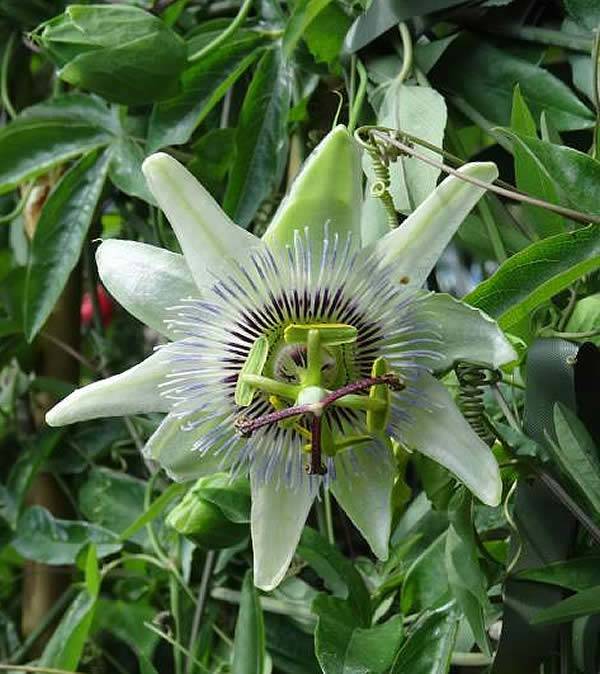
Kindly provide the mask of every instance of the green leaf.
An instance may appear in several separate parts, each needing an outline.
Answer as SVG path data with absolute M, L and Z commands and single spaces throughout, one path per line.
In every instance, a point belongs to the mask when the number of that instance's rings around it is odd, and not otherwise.
M 495 260 L 495 253 L 484 222 L 479 213 L 472 212 L 462 223 L 457 233 L 459 243 L 479 259 L 488 260 Z M 515 224 L 514 220 L 503 206 L 492 199 L 487 198 L 488 204 L 491 208 L 493 216 L 505 249 L 509 256 L 521 250 L 531 243 L 531 239 L 525 236 Z
M 466 302 L 481 309 L 496 320 L 504 330 L 517 323 L 531 313 L 535 308 L 566 288 L 576 279 L 597 269 L 600 265 L 600 225 L 590 225 L 579 230 L 557 235 L 532 244 L 503 263 L 491 278 L 483 282 L 465 298 Z
M 71 158 L 107 144 L 111 139 L 111 133 L 100 125 L 109 121 L 97 104 L 95 99 L 81 96 L 73 97 L 66 96 L 27 109 L 18 117 L 0 130 L 0 194 L 14 190 L 24 180 L 33 178 L 45 173 L 51 168 Z
M 283 52 L 286 58 L 289 58 L 307 28 L 327 6 L 332 0 L 300 0 L 295 3 L 293 11 L 287 23 L 283 37 Z
M 321 670 L 314 654 L 313 637 L 298 627 L 293 617 L 289 619 L 284 616 L 265 613 L 266 643 L 269 654 L 272 658 L 276 667 L 286 674 L 321 674 Z
M 362 624 L 359 617 L 354 613 L 350 602 L 326 595 L 322 593 L 313 601 L 312 610 L 318 617 L 315 635 L 315 651 L 324 674 L 359 674 L 368 672 L 375 674 L 387 671 L 391 664 L 401 641 L 403 633 L 402 616 L 394 616 L 385 623 L 371 627 Z
M 139 667 L 140 669 L 140 674 L 159 674 L 149 658 L 141 653 L 138 656 Z M 146 629 L 147 632 L 150 631 Z
M 433 508 L 425 493 L 421 492 L 408 506 L 398 523 L 391 537 L 391 545 L 395 547 L 403 545 L 405 541 L 418 536 L 416 544 L 411 547 L 406 557 L 407 564 L 412 562 L 447 529 L 448 523 L 446 511 L 438 511 Z M 392 551 L 391 559 L 394 553 Z
M 39 40 L 43 48 L 60 68 L 58 72 L 59 77 L 72 85 L 96 92 L 108 100 L 127 105 L 142 104 L 166 98 L 178 89 L 178 78 L 186 63 L 186 47 L 183 40 L 156 16 L 137 7 L 92 5 L 93 6 L 71 5 L 64 13 L 44 24 Z
M 552 203 L 559 203 L 559 199 L 556 184 L 544 165 L 529 153 L 519 142 L 514 142 L 513 148 L 516 182 L 517 188 L 526 193 Z M 518 134 L 537 138 L 537 132 L 535 122 L 520 91 L 519 84 L 514 90 L 511 120 L 511 129 Z M 538 232 L 542 238 L 563 232 L 565 228 L 564 217 L 542 208 L 532 206 L 524 203 L 523 208 L 528 213 Z
M 582 298 L 577 302 L 573 311 L 565 327 L 565 331 L 573 333 L 583 333 L 597 330 L 600 325 L 600 293 L 598 293 Z M 585 338 L 600 347 L 600 335 L 596 335 L 598 336 Z
M 511 128 L 515 131 L 522 134 L 530 136 L 537 137 L 537 127 L 534 119 L 521 92 L 520 85 L 516 84 L 513 92 L 513 96 L 511 118 Z
M 3 0 L 0 7 L 0 17 L 7 18 L 22 25 L 24 28 L 32 28 L 40 22 L 47 18 L 49 11 L 52 13 L 52 7 L 34 0 Z
M 443 10 L 463 3 L 467 0 L 401 0 L 378 0 L 380 1 L 371 3 L 366 13 L 359 17 L 350 30 L 346 40 L 348 51 L 355 52 L 371 42 L 384 32 L 401 22 L 411 18 Z
M 101 98 L 92 94 L 86 94 L 75 92 L 70 92 L 38 103 L 23 110 L 20 114 L 18 119 L 43 120 L 53 121 L 60 120 L 90 124 L 113 134 L 119 133 L 121 127 L 116 109 L 111 107 Z
M 568 622 L 583 616 L 600 613 L 600 586 L 596 586 L 580 592 L 550 607 L 538 612 L 535 616 L 532 622 L 535 624 L 543 624 Z
M 597 29 L 600 24 L 600 7 L 595 0 L 565 0 L 565 6 L 567 10 L 576 22 L 592 31 Z
M 120 535 L 120 540 L 125 541 L 131 539 L 141 529 L 160 515 L 169 503 L 177 496 L 186 491 L 188 485 L 175 483 L 171 485 L 158 497 L 153 501 L 149 508 L 125 529 Z
M 421 553 L 412 563 L 407 570 L 402 588 L 401 607 L 403 613 L 420 611 L 435 605 L 449 596 L 449 586 L 445 563 L 446 531 L 439 536 L 427 547 Z
M 600 556 L 588 556 L 551 563 L 544 566 L 520 571 L 516 577 L 525 580 L 530 580 L 562 587 L 575 591 L 585 590 L 595 586 L 600 586 Z
M 58 433 L 51 429 L 47 429 L 35 436 L 35 441 L 19 457 L 12 467 L 8 478 L 7 485 L 15 503 L 14 515 L 16 517 L 25 500 L 26 496 L 35 477 L 49 459 L 64 435 L 64 429 L 60 429 Z M 12 525 L 17 524 L 11 520 Z
M 150 658 L 159 639 L 158 635 L 145 627 L 144 623 L 151 623 L 156 615 L 156 609 L 152 606 L 139 599 L 135 601 L 116 600 L 99 598 L 92 629 L 94 633 L 103 630 L 110 632 L 119 639 L 132 647 L 139 656 Z
M 389 674 L 445 674 L 449 671 L 452 653 L 458 630 L 458 615 L 455 609 L 445 608 L 435 613 L 425 615 L 418 621 L 400 650 Z
M 327 63 L 332 71 L 339 72 L 338 62 L 342 53 L 343 42 L 351 22 L 347 14 L 336 4 L 328 4 L 319 14 L 317 20 L 311 22 L 304 31 L 303 38 L 309 50 L 317 63 Z
M 230 176 L 224 200 L 224 208 L 240 226 L 247 227 L 261 204 L 278 186 L 282 161 L 287 141 L 286 125 L 291 95 L 291 78 L 288 66 L 284 63 L 281 52 L 277 49 L 269 49 L 260 60 L 243 102 L 236 137 L 237 154 Z
M 437 91 L 428 87 L 407 85 L 394 80 L 388 88 L 378 113 L 377 121 L 380 125 L 401 130 L 439 147 L 443 145 L 444 134 L 447 118 L 447 111 L 444 99 Z M 396 210 L 406 214 L 410 213 L 431 194 L 435 188 L 440 170 L 414 158 L 402 157 L 390 165 L 391 192 Z M 421 148 L 419 152 L 436 161 L 439 157 L 434 151 Z M 364 163 L 371 168 L 370 159 L 365 157 Z M 366 173 L 372 176 L 372 169 Z
M 521 93 L 534 118 L 539 119 L 542 112 L 546 111 L 558 130 L 572 130 L 592 127 L 593 123 L 593 114 L 568 86 L 548 71 L 535 64 L 517 57 L 506 49 L 500 49 L 480 40 L 475 36 L 465 33 L 453 42 L 430 75 L 439 86 L 462 98 L 487 119 L 496 124 L 506 126 L 510 125 L 512 96 L 515 83 L 519 83 Z M 461 64 L 460 68 L 456 67 L 457 62 Z
M 520 580 L 509 576 L 504 583 L 503 627 L 494 662 L 493 674 L 529 674 L 538 670 L 541 662 L 555 653 L 558 635 L 558 630 L 551 627 L 540 627 L 531 625 L 532 617 L 541 609 L 556 603 L 562 596 L 562 591 L 558 588 Z M 514 518 L 519 530 L 513 534 L 511 559 L 519 548 L 520 552 L 515 564 L 515 572 L 530 567 L 539 567 L 551 561 L 564 560 L 571 550 L 575 534 L 575 523 L 571 514 L 540 481 L 519 480 L 514 499 Z M 525 430 L 530 434 L 530 428 L 526 417 Z M 551 382 L 553 374 L 549 371 L 547 378 Z M 561 372 L 567 369 L 560 363 Z M 529 361 L 527 371 L 529 380 Z
M 141 516 L 144 511 L 144 505 L 145 483 L 129 475 L 105 468 L 93 467 L 88 474 L 88 478 L 81 486 L 78 493 L 78 505 L 83 515 L 90 521 L 118 534 L 125 529 L 133 516 Z M 129 538 L 142 545 L 147 541 L 147 533 L 142 530 Z
M 90 596 L 97 598 L 100 588 L 101 582 L 101 578 L 98 564 L 97 551 L 94 543 L 90 543 L 87 550 L 85 566 L 85 583 Z
M 32 241 L 26 281 L 24 319 L 27 339 L 31 342 L 46 321 L 79 259 L 83 245 L 105 183 L 108 167 L 108 156 L 94 152 L 85 156 L 62 177 L 44 204 Z
M 233 162 L 235 149 L 235 129 L 229 128 L 212 129 L 194 143 L 192 147 L 194 157 L 186 167 L 213 196 L 220 195 L 223 190 L 223 184 Z
M 479 563 L 472 519 L 472 497 L 464 488 L 460 488 L 455 494 L 448 507 L 450 523 L 446 539 L 446 565 L 450 588 L 469 623 L 476 641 L 482 651 L 489 655 L 490 653 L 485 623 L 485 616 L 491 609 L 486 589 L 487 583 Z
M 543 166 L 546 173 L 555 183 L 559 188 L 563 203 L 572 204 L 577 210 L 593 214 L 600 215 L 600 205 L 595 192 L 600 176 L 600 163 L 590 156 L 572 148 L 555 144 L 532 137 L 519 134 L 506 129 L 500 131 L 506 135 L 535 161 L 538 166 Z
M 589 54 L 577 53 L 570 54 L 568 59 L 571 66 L 572 72 L 573 85 L 577 90 L 585 95 L 588 99 L 593 101 L 593 63 Z
M 262 674 L 264 670 L 265 654 L 265 642 L 264 625 L 262 611 L 257 590 L 254 586 L 251 572 L 247 570 L 242 587 L 240 606 L 235 632 L 233 651 L 233 658 L 231 670 L 232 674 Z
M 139 198 L 155 206 L 155 200 L 151 194 L 141 171 L 141 166 L 146 154 L 140 145 L 130 137 L 122 135 L 113 140 L 108 151 L 110 161 L 108 174 L 112 183 L 125 194 Z
M 121 550 L 121 544 L 116 536 L 106 529 L 83 521 L 78 521 L 55 519 L 49 511 L 40 506 L 32 506 L 25 511 L 18 521 L 17 534 L 12 544 L 19 554 L 27 559 L 51 565 L 73 564 L 82 548 L 89 543 L 95 543 L 98 557 L 102 558 Z
M 209 53 L 206 57 L 188 66 L 182 74 L 182 92 L 178 95 L 155 105 L 150 118 L 148 136 L 148 151 L 152 152 L 164 146 L 186 143 L 198 126 L 245 71 L 251 66 L 261 53 L 261 47 L 265 41 L 256 31 L 238 31 L 232 39 Z
M 582 422 L 567 407 L 557 402 L 554 406 L 554 426 L 558 443 L 549 443 L 549 451 L 563 473 L 567 475 L 574 488 L 580 492 L 591 507 L 597 519 L 600 519 L 600 460 L 598 456 L 598 451 Z
M 362 578 L 352 563 L 313 529 L 307 526 L 303 531 L 297 550 L 297 555 L 310 565 L 315 572 L 324 580 L 327 587 L 333 592 L 335 596 L 344 599 L 349 599 L 353 614 L 359 617 L 363 626 L 370 624 L 372 611 L 370 597 L 364 582 Z
M 37 664 L 40 667 L 48 667 L 70 671 L 77 670 L 90 629 L 96 605 L 96 598 L 86 590 L 82 590 L 76 597 L 64 615 L 45 648 L 40 659 Z

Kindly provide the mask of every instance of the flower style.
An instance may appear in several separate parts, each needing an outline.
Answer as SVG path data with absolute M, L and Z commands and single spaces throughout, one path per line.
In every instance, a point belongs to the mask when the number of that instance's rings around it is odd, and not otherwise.
M 98 247 L 97 262 L 103 284 L 127 310 L 172 341 L 131 370 L 75 391 L 47 414 L 49 425 L 61 425 L 98 417 L 155 412 L 168 413 L 143 450 L 146 456 L 159 462 L 173 479 L 183 481 L 220 471 L 249 471 L 252 496 L 251 525 L 255 584 L 271 590 L 285 575 L 309 511 L 321 485 L 329 488 L 380 559 L 386 559 L 391 522 L 391 494 L 395 479 L 394 443 L 427 455 L 449 469 L 482 501 L 493 506 L 500 501 L 501 483 L 494 455 L 471 429 L 434 373 L 444 373 L 459 359 L 496 368 L 515 359 L 514 351 L 495 323 L 479 311 L 445 295 L 431 295 L 419 289 L 460 223 L 485 191 L 454 177 L 447 178 L 400 227 L 365 247 L 361 246 L 361 174 L 358 149 L 346 128 L 334 128 L 311 155 L 261 240 L 233 223 L 201 185 L 174 158 L 161 153 L 150 156 L 142 166 L 149 186 L 177 234 L 183 256 L 138 242 L 107 240 Z M 490 183 L 498 176 L 494 164 L 468 164 L 460 171 Z

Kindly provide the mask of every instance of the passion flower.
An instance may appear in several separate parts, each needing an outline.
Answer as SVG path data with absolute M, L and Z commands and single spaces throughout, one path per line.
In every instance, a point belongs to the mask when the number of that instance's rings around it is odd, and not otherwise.
M 455 177 L 447 178 L 401 226 L 365 249 L 361 245 L 361 178 L 358 149 L 344 127 L 335 128 L 312 154 L 261 240 L 233 224 L 203 187 L 173 158 L 163 153 L 150 156 L 143 167 L 150 188 L 176 232 L 184 257 L 136 242 L 105 241 L 96 252 L 101 280 L 116 299 L 132 313 L 172 341 L 129 371 L 76 391 L 47 414 L 49 425 L 60 425 L 97 417 L 163 411 L 168 414 L 145 447 L 146 456 L 159 462 L 174 480 L 189 480 L 224 470 L 235 476 L 249 470 L 252 496 L 251 517 L 255 583 L 266 590 L 278 585 L 287 570 L 312 503 L 322 485 L 329 489 L 380 558 L 386 559 L 391 522 L 391 494 L 395 479 L 393 443 L 424 453 L 450 470 L 485 503 L 497 505 L 502 491 L 498 468 L 492 452 L 474 433 L 434 374 L 448 370 L 456 360 L 468 360 L 495 368 L 514 359 L 515 353 L 495 323 L 483 314 L 445 295 L 430 295 L 419 289 L 456 229 L 484 191 Z M 498 175 L 493 164 L 469 164 L 461 171 L 490 183 Z

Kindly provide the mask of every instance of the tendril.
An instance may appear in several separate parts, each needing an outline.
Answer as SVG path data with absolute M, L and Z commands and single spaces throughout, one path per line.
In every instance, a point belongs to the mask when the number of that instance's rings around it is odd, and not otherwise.
M 357 140 L 369 155 L 375 175 L 375 181 L 371 184 L 370 191 L 372 196 L 380 200 L 386 212 L 387 220 L 390 229 L 395 229 L 398 225 L 397 214 L 393 198 L 389 190 L 391 183 L 389 165 L 405 153 L 399 150 L 392 145 L 377 139 L 370 132 L 362 133 L 360 128 L 356 133 Z
M 355 131 L 355 137 L 361 146 L 368 151 L 368 147 L 373 144 L 377 145 L 382 144 L 386 153 L 393 149 L 397 153 L 396 158 L 402 154 L 413 157 L 450 175 L 506 198 L 539 207 L 585 224 L 593 223 L 600 224 L 600 215 L 582 212 L 543 200 L 518 190 L 512 186 L 498 179 L 490 183 L 462 173 L 449 165 L 426 156 L 414 149 L 414 144 L 427 148 L 460 165 L 465 163 L 450 155 L 444 150 L 421 139 L 398 130 L 375 126 L 363 126 Z
M 484 387 L 497 383 L 500 379 L 499 373 L 475 364 L 464 362 L 458 362 L 455 367 L 455 371 L 459 384 L 458 404 L 464 416 L 477 435 L 490 447 L 495 443 L 496 435 L 485 414 L 483 395 L 484 395 Z

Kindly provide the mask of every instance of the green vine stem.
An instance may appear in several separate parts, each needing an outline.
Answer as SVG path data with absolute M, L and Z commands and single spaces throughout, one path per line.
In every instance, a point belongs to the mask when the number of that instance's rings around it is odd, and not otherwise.
M 214 550 L 207 551 L 205 558 L 201 581 L 198 593 L 196 608 L 193 619 L 190 635 L 186 668 L 186 674 L 192 674 L 194 662 L 194 648 L 199 632 L 204 610 L 208 596 L 208 591 L 210 579 L 212 575 L 216 559 L 216 554 Z
M 245 20 L 250 10 L 253 0 L 244 0 L 244 1 L 240 8 L 238 13 L 228 27 L 207 45 L 187 58 L 189 62 L 194 62 L 206 57 L 208 53 L 217 48 L 233 35 L 236 34 L 235 33 Z
M 6 224 L 10 223 L 17 217 L 22 213 L 26 205 L 34 187 L 36 181 L 32 181 L 28 187 L 22 195 L 22 196 L 16 207 L 10 212 L 4 215 L 0 215 L 0 224 Z
M 359 59 L 356 59 L 356 68 L 359 78 L 359 82 L 355 98 L 354 96 L 350 113 L 348 125 L 348 128 L 351 134 L 356 127 L 366 93 L 367 79 L 367 75 L 365 67 Z
M 8 90 L 8 70 L 12 54 L 15 37 L 15 33 L 12 33 L 9 38 L 6 44 L 2 60 L 0 82 L 0 94 L 3 106 L 10 118 L 13 119 L 17 116 L 17 113 L 11 102 Z
M 408 78 L 411 73 L 413 65 L 413 46 L 412 39 L 409 28 L 405 22 L 401 22 L 398 27 L 402 41 L 403 59 L 402 67 L 396 78 L 397 83 L 402 83 Z

